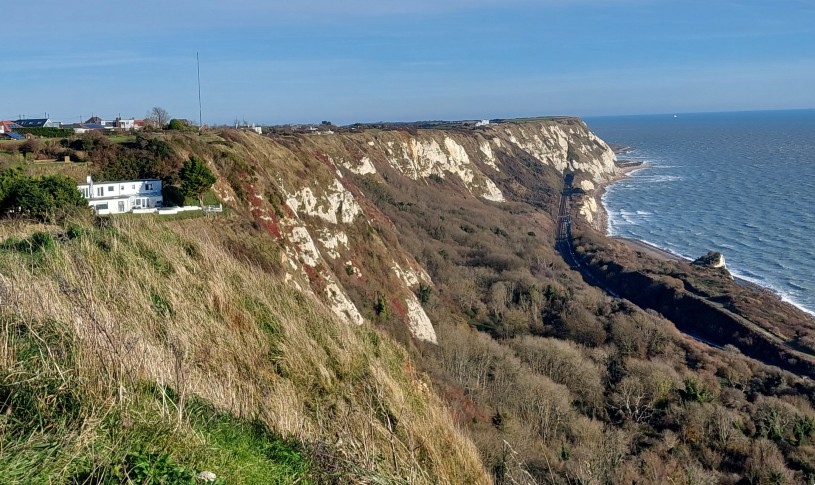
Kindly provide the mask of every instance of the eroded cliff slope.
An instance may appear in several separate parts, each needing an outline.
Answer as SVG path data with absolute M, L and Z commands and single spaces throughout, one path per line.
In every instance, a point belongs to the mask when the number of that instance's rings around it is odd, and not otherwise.
M 167 457 L 248 481 L 280 469 L 287 480 L 436 483 L 755 483 L 802 482 L 815 477 L 815 389 L 811 381 L 743 356 L 735 347 L 714 348 L 680 334 L 669 320 L 592 286 L 600 279 L 566 263 L 554 243 L 563 208 L 590 224 L 597 214 L 590 191 L 615 174 L 614 153 L 579 120 L 561 118 L 499 123 L 474 129 L 346 131 L 329 135 L 260 135 L 229 130 L 193 134 L 150 133 L 117 148 L 99 139 L 88 139 L 91 170 L 100 175 L 134 169 L 128 162 L 144 159 L 134 176 L 159 176 L 172 183 L 182 160 L 198 156 L 218 175 L 213 191 L 228 209 L 223 215 L 178 221 L 146 218 L 82 219 L 57 226 L 6 225 L 0 260 L 3 288 L 20 288 L 24 297 L 4 309 L 10 344 L 3 348 L 4 382 L 0 395 L 7 430 L 0 467 L 5 476 L 40 479 L 42 470 L 59 470 L 60 480 L 139 468 L 138 463 L 167 466 Z M 582 222 L 575 224 L 575 257 L 631 284 L 632 279 L 616 271 L 619 258 L 640 257 L 629 252 L 596 253 L 611 242 Z M 680 282 L 676 267 L 662 261 L 635 266 L 659 268 L 662 289 L 692 286 L 716 300 L 719 281 L 703 270 Z M 746 292 L 718 305 L 762 307 L 762 327 L 784 316 Z M 32 454 L 52 467 L 23 467 Z M 75 408 L 67 422 L 47 410 Z M 129 448 L 137 436 L 149 438 L 140 452 Z M 666 296 L 659 301 L 679 313 L 684 309 Z M 560 206 L 569 183 L 573 207 Z M 801 325 L 777 326 L 780 333 L 804 329 Z M 26 398 L 39 412 L 25 414 Z M 291 466 L 290 453 L 303 459 Z
M 415 339 L 437 343 L 434 327 L 416 296 L 422 284 L 432 288 L 433 282 L 416 258 L 402 246 L 391 221 L 370 198 L 392 183 L 415 182 L 419 188 L 440 184 L 471 204 L 477 200 L 489 207 L 509 205 L 532 195 L 529 186 L 544 185 L 545 199 L 529 202 L 549 210 L 566 173 L 574 174 L 576 185 L 590 189 L 615 174 L 615 157 L 611 150 L 579 120 L 565 119 L 519 123 L 506 123 L 473 131 L 368 131 L 357 133 L 267 138 L 245 133 L 229 133 L 227 143 L 208 147 L 209 157 L 222 173 L 216 191 L 223 201 L 248 209 L 259 224 L 284 246 L 285 278 L 297 288 L 313 292 L 349 323 L 359 324 L 382 313 L 385 304 L 402 319 Z M 251 165 L 242 166 L 234 160 L 252 160 Z M 518 176 L 519 164 L 529 173 Z M 523 178 L 538 178 L 525 185 Z M 376 289 L 366 282 L 377 281 Z

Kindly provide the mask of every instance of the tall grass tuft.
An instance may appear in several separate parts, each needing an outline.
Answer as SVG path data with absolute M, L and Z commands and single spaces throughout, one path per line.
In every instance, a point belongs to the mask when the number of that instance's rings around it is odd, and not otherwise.
M 4 229 L 0 246 L 0 319 L 0 476 L 18 482 L 64 482 L 115 483 L 159 477 L 190 477 L 206 469 L 229 483 L 344 482 L 480 483 L 488 481 L 474 447 L 452 423 L 445 409 L 399 346 L 369 327 L 353 328 L 341 323 L 313 297 L 291 289 L 270 271 L 244 257 L 236 257 L 230 248 L 254 246 L 255 235 L 232 230 L 230 218 L 163 221 L 156 218 L 120 218 L 95 223 L 89 219 L 68 221 L 64 227 L 20 225 Z

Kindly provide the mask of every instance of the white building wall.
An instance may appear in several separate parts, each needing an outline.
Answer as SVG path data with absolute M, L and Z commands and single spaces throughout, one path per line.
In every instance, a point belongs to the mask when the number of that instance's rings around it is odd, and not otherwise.
M 89 205 L 99 214 L 116 214 L 130 212 L 134 209 L 163 207 L 163 200 L 161 189 L 161 180 L 148 180 L 93 182 L 89 176 L 87 184 L 78 184 L 77 188 L 88 201 Z

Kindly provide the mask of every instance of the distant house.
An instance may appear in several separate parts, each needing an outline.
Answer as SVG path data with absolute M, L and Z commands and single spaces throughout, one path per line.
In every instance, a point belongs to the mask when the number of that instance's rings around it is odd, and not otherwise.
M 80 123 L 80 125 L 84 125 L 94 127 L 89 129 L 104 129 L 111 130 L 117 127 L 117 120 L 105 120 L 97 116 L 93 116 L 87 120 L 84 123 Z M 98 126 L 101 128 L 94 128 Z
M 96 213 L 101 215 L 134 212 L 152 212 L 159 208 L 163 207 L 162 184 L 159 179 L 95 182 L 88 175 L 87 183 L 76 186 Z
M 14 140 L 20 140 L 25 138 L 12 130 L 20 127 L 13 121 L 0 121 L 0 138 L 10 138 Z
M 86 133 L 90 131 L 100 131 L 106 129 L 103 125 L 94 123 L 82 123 L 78 124 L 67 125 L 63 128 L 73 129 L 74 133 L 81 134 Z
M 141 120 L 131 119 L 123 119 L 119 117 L 115 121 L 115 125 L 114 123 L 115 128 L 122 130 L 130 131 L 131 130 L 135 130 L 139 129 L 143 127 L 143 123 L 137 123 Z
M 15 123 L 21 128 L 60 128 L 60 123 L 52 121 L 46 118 L 41 119 L 24 119 L 16 120 Z

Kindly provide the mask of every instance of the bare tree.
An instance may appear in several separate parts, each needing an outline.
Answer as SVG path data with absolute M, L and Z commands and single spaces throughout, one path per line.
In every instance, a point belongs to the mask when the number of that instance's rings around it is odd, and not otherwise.
M 164 128 L 169 122 L 170 118 L 170 114 L 164 109 L 160 107 L 153 107 L 148 113 L 145 117 L 145 121 L 149 122 L 153 127 L 158 128 Z

